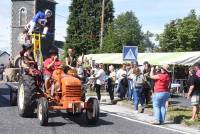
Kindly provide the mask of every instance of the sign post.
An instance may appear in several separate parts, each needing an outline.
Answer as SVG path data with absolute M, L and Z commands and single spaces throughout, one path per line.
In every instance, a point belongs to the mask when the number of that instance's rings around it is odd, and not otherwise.
M 137 61 L 138 49 L 138 47 L 136 46 L 123 46 L 123 60 L 126 61 Z

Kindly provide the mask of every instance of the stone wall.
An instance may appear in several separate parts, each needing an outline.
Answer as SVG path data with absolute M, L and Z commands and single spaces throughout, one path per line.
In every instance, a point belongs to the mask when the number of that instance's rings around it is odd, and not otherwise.
M 11 25 L 11 54 L 13 58 L 17 56 L 21 50 L 21 45 L 19 41 L 19 37 L 20 33 L 22 33 L 24 26 L 20 26 L 19 20 L 20 10 L 21 8 L 25 8 L 27 10 L 27 14 L 26 21 L 27 23 L 31 20 L 33 16 L 35 11 L 35 10 L 34 6 L 35 7 L 34 3 L 36 2 L 32 1 L 12 1 L 12 7 L 11 12 L 12 16 Z
M 26 21 L 27 23 L 33 18 L 34 14 L 38 11 L 43 11 L 46 9 L 51 9 L 53 12 L 53 17 L 50 18 L 51 23 L 50 27 L 49 32 L 53 34 L 50 35 L 46 37 L 48 38 L 42 39 L 42 50 L 43 56 L 45 59 L 48 55 L 48 52 L 51 47 L 52 49 L 52 45 L 54 41 L 55 25 L 55 3 L 49 2 L 50 1 L 38 0 L 29 0 L 25 1 L 19 0 L 14 1 L 14 0 L 12 2 L 12 10 L 11 31 L 11 54 L 13 59 L 18 55 L 22 48 L 19 40 L 20 33 L 22 33 L 24 26 L 20 26 L 20 18 L 19 20 L 20 10 L 21 8 L 25 8 L 27 10 L 27 14 Z

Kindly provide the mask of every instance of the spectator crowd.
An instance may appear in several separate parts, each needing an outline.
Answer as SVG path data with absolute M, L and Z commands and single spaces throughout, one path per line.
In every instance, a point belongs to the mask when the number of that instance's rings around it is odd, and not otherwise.
M 109 94 L 111 103 L 114 103 L 115 96 L 122 100 L 126 99 L 133 102 L 134 106 L 134 113 L 143 113 L 147 105 L 152 101 L 153 107 L 154 118 L 155 120 L 150 123 L 157 125 L 164 123 L 167 110 L 168 102 L 169 97 L 170 99 L 171 91 L 171 84 L 173 83 L 172 76 L 172 71 L 170 70 L 170 66 L 166 64 L 161 66 L 156 66 L 150 65 L 146 60 L 141 67 L 136 61 L 131 63 L 121 65 L 120 68 L 116 68 L 112 65 L 109 65 L 106 69 L 103 64 L 95 64 L 94 67 L 83 67 L 83 72 L 86 77 L 85 79 L 90 88 L 94 88 L 96 92 L 98 100 L 101 101 L 101 88 L 104 87 Z M 200 70 L 200 64 L 198 63 L 193 66 L 189 68 L 188 74 L 189 74 L 187 82 L 187 98 L 191 100 L 191 105 L 193 106 L 192 111 L 193 109 L 191 121 L 198 120 L 199 107 L 200 101 Z M 141 105 L 141 109 L 139 111 L 139 105 Z

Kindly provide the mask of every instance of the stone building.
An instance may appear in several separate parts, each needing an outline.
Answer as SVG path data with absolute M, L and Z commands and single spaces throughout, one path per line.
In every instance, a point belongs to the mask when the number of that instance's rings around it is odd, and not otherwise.
M 20 38 L 20 34 L 22 33 L 24 27 L 33 17 L 38 11 L 45 11 L 45 9 L 49 9 L 52 10 L 53 14 L 53 15 L 50 20 L 51 21 L 51 25 L 48 32 L 53 33 L 49 36 L 47 36 L 47 38 L 42 39 L 42 47 L 43 57 L 45 58 L 47 55 L 48 50 L 51 48 L 54 40 L 55 26 L 55 10 L 56 2 L 53 0 L 11 0 L 12 2 L 12 9 L 11 14 L 12 12 L 11 29 L 11 55 L 14 60 L 16 60 L 21 50 Z

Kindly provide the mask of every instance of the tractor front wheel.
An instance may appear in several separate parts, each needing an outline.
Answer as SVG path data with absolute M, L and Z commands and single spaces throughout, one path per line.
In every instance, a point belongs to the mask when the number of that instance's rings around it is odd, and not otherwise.
M 97 99 L 95 98 L 90 98 L 87 103 L 88 103 L 88 107 L 89 106 L 86 110 L 86 119 L 89 125 L 90 124 L 96 124 L 98 122 L 99 118 L 99 111 L 100 113 L 99 103 Z
M 48 121 L 48 102 L 46 98 L 45 97 L 41 97 L 38 101 L 38 104 L 37 115 L 41 126 L 43 126 L 47 125 Z

